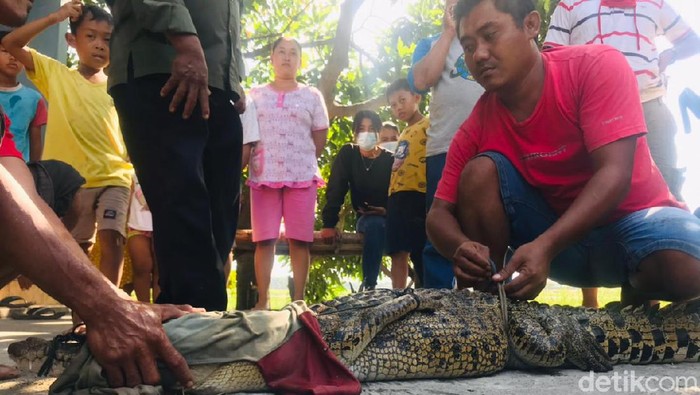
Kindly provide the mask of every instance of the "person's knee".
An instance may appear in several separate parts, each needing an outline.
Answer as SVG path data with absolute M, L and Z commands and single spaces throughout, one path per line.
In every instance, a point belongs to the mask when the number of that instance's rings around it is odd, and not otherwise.
M 489 191 L 498 191 L 499 184 L 498 171 L 495 163 L 489 157 L 481 156 L 470 160 L 464 168 L 460 176 L 458 192 L 460 202 L 466 202 L 471 201 L 475 202 L 487 197 Z
M 700 277 L 700 260 L 682 251 L 668 249 L 654 252 L 640 262 L 637 270 L 629 276 L 630 284 L 636 289 L 642 292 L 657 294 L 672 301 L 692 298 L 700 296 L 700 284 L 696 279 Z

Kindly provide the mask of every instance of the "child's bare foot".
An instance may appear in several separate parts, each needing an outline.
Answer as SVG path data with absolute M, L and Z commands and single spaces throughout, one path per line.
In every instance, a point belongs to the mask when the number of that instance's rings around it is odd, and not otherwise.
M 12 379 L 16 378 L 20 376 L 20 372 L 17 368 L 8 366 L 6 365 L 1 365 L 0 363 L 0 381 L 5 380 Z
M 270 310 L 269 304 L 265 303 L 261 303 L 259 302 L 250 310 L 253 311 L 265 311 Z

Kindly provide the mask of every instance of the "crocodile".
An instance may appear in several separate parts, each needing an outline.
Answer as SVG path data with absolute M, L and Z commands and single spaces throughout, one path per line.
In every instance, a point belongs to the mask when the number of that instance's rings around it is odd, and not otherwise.
M 616 364 L 638 364 L 700 362 L 700 299 L 649 309 L 610 305 L 602 309 L 547 305 L 534 302 L 508 300 L 506 323 L 498 296 L 469 290 L 436 290 L 432 289 L 400 290 L 377 289 L 353 294 L 312 306 L 327 346 L 360 382 L 418 379 L 471 377 L 489 375 L 507 369 L 574 368 L 599 372 L 608 371 Z M 237 361 L 220 364 L 191 365 L 196 385 L 188 393 L 203 394 L 266 390 L 267 386 L 257 365 L 251 362 Z M 27 367 L 27 358 L 43 359 L 51 348 L 47 341 L 28 340 L 10 346 L 8 352 L 20 367 Z M 61 364 L 67 364 L 78 348 L 70 344 L 57 352 Z

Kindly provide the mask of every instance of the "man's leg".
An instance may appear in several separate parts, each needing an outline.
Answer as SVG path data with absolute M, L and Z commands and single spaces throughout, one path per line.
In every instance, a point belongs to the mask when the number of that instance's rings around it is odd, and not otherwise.
M 451 261 L 442 256 L 435 248 L 427 237 L 423 253 L 423 276 L 425 288 L 453 288 L 454 284 L 454 274 Z M 430 208 L 445 164 L 446 154 L 440 154 L 426 158 L 426 176 L 427 180 L 426 203 L 426 213 Z
M 644 295 L 649 299 L 659 299 L 675 301 L 688 299 L 700 296 L 700 284 L 697 280 L 700 276 L 700 220 L 687 211 L 678 208 L 665 207 L 661 208 L 653 208 L 633 213 L 616 222 L 613 229 L 628 252 L 627 263 L 629 274 L 629 282 L 636 292 Z
M 364 235 L 362 260 L 363 282 L 366 290 L 376 288 L 379 273 L 385 248 L 386 232 L 386 221 L 384 216 L 368 215 L 370 216 L 361 216 L 357 223 L 356 230 Z
M 148 76 L 114 87 L 111 92 L 119 115 L 124 139 L 153 217 L 155 251 L 159 268 L 161 291 L 157 303 L 189 304 L 209 310 L 226 310 L 227 302 L 222 258 L 213 235 L 211 200 L 204 177 L 203 159 L 210 133 L 208 122 L 196 115 L 186 120 L 178 113 L 171 113 L 168 107 L 171 97 L 160 98 L 160 90 L 168 76 Z
M 204 154 L 203 168 L 205 181 L 210 200 L 213 236 L 222 262 L 226 262 L 234 242 L 240 208 L 239 199 L 241 172 L 242 128 L 239 115 L 234 108 L 228 95 L 221 91 L 214 90 L 210 96 L 211 115 L 209 121 L 209 135 Z
M 651 155 L 654 161 L 662 174 L 672 193 L 677 199 L 682 200 L 681 195 L 684 177 L 682 169 L 677 168 L 677 156 L 675 144 L 675 136 L 677 128 L 674 117 L 668 108 L 663 102 L 662 98 L 659 98 L 643 103 L 643 107 L 646 124 L 649 133 L 646 136 Z

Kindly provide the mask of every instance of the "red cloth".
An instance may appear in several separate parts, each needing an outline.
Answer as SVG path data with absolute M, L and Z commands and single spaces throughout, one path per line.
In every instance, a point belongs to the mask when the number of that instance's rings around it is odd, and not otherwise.
M 325 394 L 359 394 L 361 390 L 361 384 L 330 350 L 322 337 L 318 322 L 312 312 L 306 312 L 298 316 L 303 326 L 292 335 L 290 339 L 274 351 L 259 360 L 258 365 L 267 384 L 273 391 L 284 393 Z
M 570 206 L 593 175 L 591 152 L 605 145 L 629 136 L 641 136 L 647 132 L 635 77 L 623 55 L 612 47 L 599 45 L 555 47 L 542 53 L 545 69 L 545 82 L 541 98 L 531 116 L 522 122 L 517 122 L 494 94 L 487 92 L 482 96 L 469 117 L 462 125 L 452 141 L 436 197 L 455 204 L 460 175 L 468 160 L 481 152 L 496 151 L 507 157 L 529 184 L 539 191 L 555 212 L 561 215 Z M 610 217 L 611 221 L 645 208 L 657 206 L 686 207 L 673 198 L 649 152 L 646 138 L 638 138 L 630 191 Z
M 14 157 L 18 158 L 23 159 L 22 154 L 17 150 L 13 135 L 10 131 L 10 122 L 9 117 L 3 116 L 5 123 L 5 135 L 0 140 L 0 157 Z

